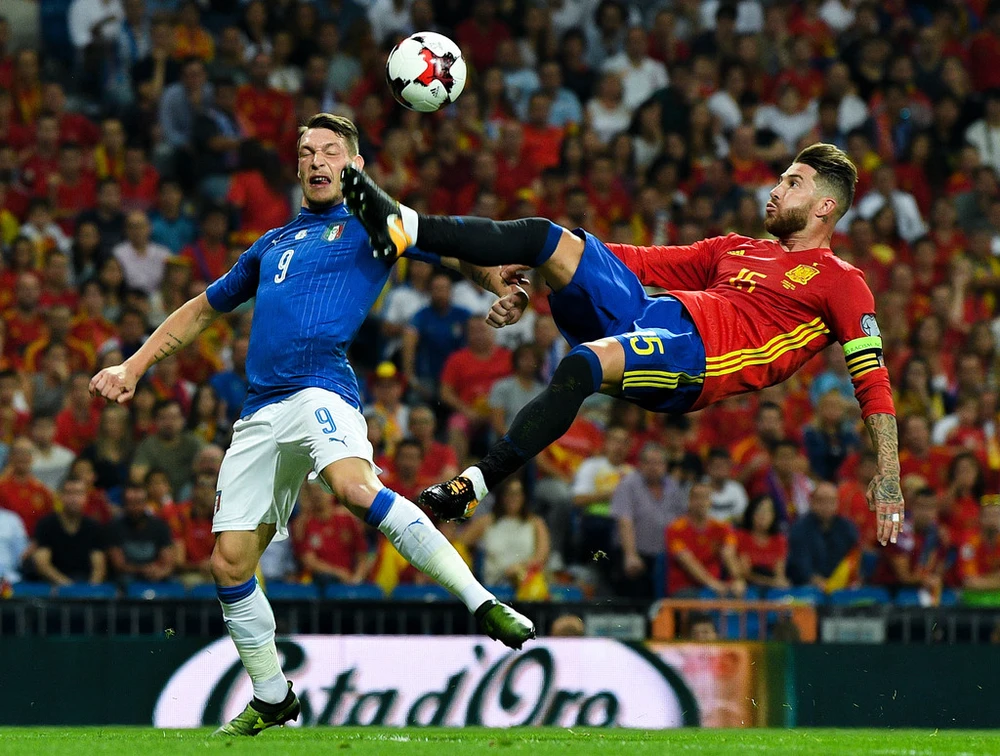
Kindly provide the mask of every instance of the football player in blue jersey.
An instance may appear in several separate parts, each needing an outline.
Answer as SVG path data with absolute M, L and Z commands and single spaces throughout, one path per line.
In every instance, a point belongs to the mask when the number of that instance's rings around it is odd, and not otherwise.
M 226 624 L 253 685 L 254 697 L 243 712 L 218 730 L 229 735 L 251 735 L 298 717 L 300 705 L 280 667 L 275 641 L 275 616 L 255 577 L 258 560 L 272 538 L 287 538 L 289 517 L 302 482 L 313 473 L 357 516 L 381 530 L 405 559 L 451 591 L 474 613 L 484 633 L 515 649 L 536 635 L 531 621 L 498 601 L 474 577 L 461 557 L 416 505 L 381 485 L 361 410 L 357 380 L 347 358 L 347 350 L 387 280 L 392 262 L 374 253 L 366 231 L 344 206 L 339 175 L 347 164 L 362 168 L 357 129 L 349 119 L 323 113 L 313 116 L 301 130 L 298 146 L 298 176 L 304 198 L 299 215 L 285 226 L 267 232 L 245 251 L 231 270 L 169 316 L 134 355 L 120 365 L 101 370 L 91 381 L 91 393 L 122 404 L 132 397 L 138 380 L 152 365 L 194 341 L 214 319 L 255 297 L 246 368 L 250 388 L 220 471 L 213 524 L 218 539 L 210 562 Z M 526 304 L 525 292 L 504 283 L 496 270 L 435 258 L 492 290 L 510 307 L 497 307 L 488 320 L 498 328 L 509 319 L 496 313 L 521 312 Z

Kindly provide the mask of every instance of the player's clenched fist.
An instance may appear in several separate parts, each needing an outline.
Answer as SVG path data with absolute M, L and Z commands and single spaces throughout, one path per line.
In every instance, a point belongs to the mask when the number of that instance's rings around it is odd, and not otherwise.
M 115 401 L 122 404 L 132 398 L 139 377 L 124 364 L 105 368 L 93 377 L 90 383 L 90 393 L 95 396 L 101 396 L 110 401 Z

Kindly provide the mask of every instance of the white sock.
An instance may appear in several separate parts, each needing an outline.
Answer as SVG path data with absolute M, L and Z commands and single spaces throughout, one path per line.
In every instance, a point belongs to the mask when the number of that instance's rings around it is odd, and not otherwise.
M 418 214 L 412 209 L 400 203 L 399 206 L 399 212 L 404 231 L 411 241 L 411 243 L 416 244 L 418 230 L 419 220 Z
M 470 612 L 474 612 L 485 602 L 496 598 L 475 579 L 465 562 L 451 544 L 429 520 L 426 514 L 403 496 L 396 494 L 394 501 L 378 527 L 407 561 L 450 591 L 466 605 Z
M 255 585 L 254 590 L 244 598 L 232 603 L 221 602 L 224 619 L 244 666 L 252 681 L 254 696 L 262 702 L 275 704 L 283 702 L 288 694 L 287 681 L 281 669 L 275 642 L 275 621 L 272 609 L 259 585 Z
M 485 499 L 489 491 L 487 487 L 481 469 L 475 466 L 471 466 L 459 474 L 460 476 L 465 477 L 471 481 L 473 485 L 477 500 L 481 502 Z

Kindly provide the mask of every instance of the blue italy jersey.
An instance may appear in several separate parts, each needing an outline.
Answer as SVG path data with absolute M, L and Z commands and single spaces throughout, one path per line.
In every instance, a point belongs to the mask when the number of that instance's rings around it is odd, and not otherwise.
M 241 417 L 311 386 L 333 391 L 360 410 L 361 404 L 356 376 L 347 359 L 347 350 L 387 280 L 393 262 L 374 258 L 366 231 L 341 203 L 320 214 L 304 208 L 291 223 L 263 234 L 241 257 L 229 272 L 208 287 L 207 299 L 214 309 L 223 313 L 256 296 L 246 366 L 249 388 Z M 407 255 L 424 259 L 432 257 L 411 249 Z

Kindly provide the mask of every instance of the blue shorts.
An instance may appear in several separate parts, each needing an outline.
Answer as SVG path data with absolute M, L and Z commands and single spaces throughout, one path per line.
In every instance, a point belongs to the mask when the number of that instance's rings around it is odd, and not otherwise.
M 704 379 L 706 360 L 703 342 L 685 308 L 676 298 L 669 296 L 650 297 L 636 277 L 599 239 L 578 228 L 573 232 L 585 240 L 583 256 L 571 282 L 559 291 L 550 293 L 549 300 L 556 325 L 572 347 L 612 336 L 622 344 L 625 354 L 625 369 L 620 397 L 647 409 L 667 413 L 687 412 L 700 396 Z

